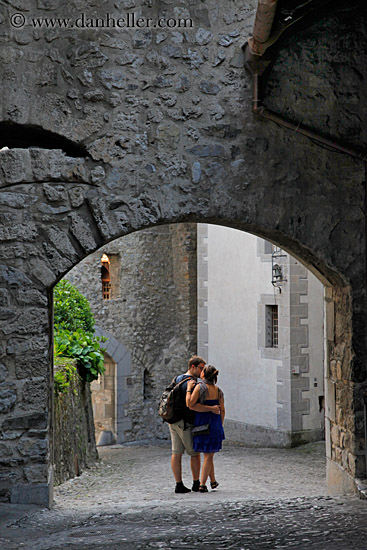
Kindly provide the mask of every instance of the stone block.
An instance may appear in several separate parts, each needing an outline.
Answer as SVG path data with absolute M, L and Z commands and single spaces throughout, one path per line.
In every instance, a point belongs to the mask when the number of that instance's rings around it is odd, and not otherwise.
M 303 415 L 298 412 L 292 410 L 291 419 L 292 417 L 292 433 L 295 432 L 301 432 L 303 428 L 302 416 Z
M 30 458 L 34 458 L 45 457 L 47 453 L 48 449 L 48 444 L 47 440 L 40 440 L 36 441 L 32 439 L 25 439 L 24 436 L 17 445 L 16 448 L 20 455 L 24 457 Z
M 106 207 L 105 200 L 101 198 L 91 197 L 89 195 L 87 199 L 89 204 L 96 224 L 100 232 L 106 240 L 112 237 L 111 233 L 111 229 L 113 226 L 112 220 L 111 220 Z
M 292 412 L 298 413 L 299 412 L 303 414 L 309 414 L 310 412 L 310 400 L 308 399 L 303 399 L 299 401 L 292 401 L 291 404 L 291 408 Z
M 26 276 L 23 272 L 18 269 L 12 267 L 8 267 L 4 265 L 0 265 L 0 284 L 7 285 L 10 289 L 27 288 L 32 288 L 32 282 L 30 278 Z
M 1 362 L 0 363 L 0 384 L 2 384 L 6 379 L 8 375 L 8 370 L 5 365 Z
M 13 387 L 9 387 L 9 384 L 5 383 L 0 384 L 0 413 L 9 413 L 14 406 L 17 400 L 17 391 Z
M 75 187 L 73 188 L 68 190 L 68 193 L 72 207 L 77 208 L 79 208 L 84 203 L 85 197 L 83 188 L 79 187 Z
M 74 212 L 70 215 L 71 221 L 70 229 L 72 233 L 86 252 L 91 252 L 97 248 L 97 245 L 90 227 L 87 223 L 81 216 Z
M 23 306 L 22 310 L 16 321 L 9 322 L 3 330 L 4 334 L 11 334 L 17 332 L 20 336 L 23 335 L 42 334 L 47 331 L 49 322 L 49 316 L 47 308 L 25 307 Z
M 2 192 L 0 196 L 0 206 L 10 206 L 11 208 L 22 209 L 30 206 L 38 200 L 36 196 L 32 196 L 31 194 L 27 194 L 16 192 Z
M 83 183 L 89 183 L 90 176 L 84 159 L 65 157 L 65 161 L 63 162 L 62 167 L 61 180 L 68 181 L 74 183 L 78 182 Z
M 115 388 L 115 377 L 109 376 L 104 376 L 104 389 L 107 390 L 114 390 Z
M 50 266 L 54 272 L 54 273 L 59 275 L 64 273 L 68 271 L 72 266 L 72 262 L 70 259 L 63 256 L 48 242 L 43 242 L 43 247 Z
M 299 390 L 302 392 L 305 391 L 309 391 L 310 387 L 310 382 L 309 377 L 305 377 L 301 376 L 292 380 L 292 388 Z
M 11 504 L 34 504 L 51 508 L 53 499 L 53 488 L 50 483 L 30 483 L 28 484 L 18 484 L 13 486 L 10 491 L 10 500 Z
M 331 441 L 334 446 L 338 446 L 339 445 L 340 437 L 339 429 L 337 425 L 333 424 L 331 428 L 331 434 L 330 432 L 331 437 Z
M 13 451 L 12 446 L 8 444 L 0 443 L 0 456 L 3 457 L 8 457 L 12 455 Z
M 67 201 L 67 194 L 66 189 L 64 185 L 48 184 L 44 184 L 43 186 L 43 190 L 46 197 L 48 201 L 53 202 L 65 202 L 66 199 Z
M 23 182 L 32 181 L 32 174 L 30 154 L 28 150 L 20 149 L 10 149 L 10 150 L 1 152 L 1 170 L 3 178 L 2 178 L 7 184 L 11 184 Z
M 293 345 L 298 345 L 307 346 L 309 345 L 308 334 L 308 329 L 307 325 L 302 327 L 296 328 L 291 328 L 290 331 L 290 335 L 291 341 Z
M 33 407 L 37 406 L 38 407 L 45 408 L 48 402 L 47 381 L 43 378 L 39 378 L 34 380 L 30 379 L 24 381 L 22 392 L 22 399 L 23 403 L 27 406 Z
M 104 415 L 109 418 L 113 418 L 115 414 L 115 406 L 114 402 L 111 406 L 111 404 L 105 404 L 104 409 Z
M 78 258 L 78 255 L 67 234 L 56 226 L 52 226 L 47 229 L 47 234 L 50 242 L 61 254 L 66 256 L 75 262 Z
M 56 275 L 55 274 L 46 263 L 43 259 L 38 258 L 36 259 L 30 259 L 30 268 L 35 278 L 43 284 L 46 288 L 52 286 L 56 279 Z
M 27 305 L 38 306 L 40 305 L 46 307 L 48 306 L 47 296 L 43 294 L 39 291 L 35 289 L 30 290 L 26 290 L 20 289 L 17 293 L 17 300 L 19 304 L 23 304 Z
M 6 417 L 3 421 L 2 426 L 3 430 L 11 430 L 20 429 L 24 430 L 29 429 L 41 429 L 47 427 L 47 418 L 46 413 L 38 412 L 26 413 L 28 414 L 19 415 L 11 417 Z
M 47 483 L 48 475 L 48 469 L 46 464 L 39 465 L 33 465 L 29 467 L 25 467 L 24 470 L 26 481 L 33 484 L 43 483 Z

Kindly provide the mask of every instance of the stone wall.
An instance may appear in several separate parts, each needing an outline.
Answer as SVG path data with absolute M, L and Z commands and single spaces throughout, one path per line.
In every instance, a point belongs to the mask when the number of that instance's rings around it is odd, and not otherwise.
M 365 447 L 362 396 L 365 386 L 365 379 L 364 368 L 359 362 L 358 357 L 351 353 L 351 348 L 347 341 L 352 339 L 353 333 L 350 329 L 352 302 L 350 289 L 327 291 L 327 347 L 326 356 L 327 360 L 326 379 L 326 444 L 327 472 L 330 491 L 338 493 L 341 486 L 345 492 L 350 491 L 354 484 L 354 478 L 366 477 L 365 466 Z
M 116 240 L 89 256 L 67 274 L 67 279 L 79 289 L 89 300 L 99 331 L 108 337 L 112 336 L 130 352 L 131 364 L 118 383 L 126 393 L 123 406 L 124 428 L 115 434 L 118 442 L 133 441 L 154 438 L 168 438 L 168 428 L 157 415 L 158 396 L 175 375 L 186 371 L 189 357 L 196 353 L 197 327 L 196 224 L 175 224 L 145 230 Z M 116 269 L 111 271 L 111 284 L 118 289 L 115 296 L 108 300 L 102 299 L 101 272 L 101 258 L 104 253 L 113 258 Z M 148 378 L 151 387 L 147 395 L 143 380 Z
M 79 377 L 75 377 L 71 382 L 66 392 L 58 393 L 55 397 L 54 436 L 54 482 L 59 484 L 66 480 L 81 474 L 86 467 L 90 467 L 98 458 L 95 439 L 90 386 L 82 381 Z
M 252 29 L 257 2 L 176 0 L 118 2 L 107 0 L 92 7 L 85 1 L 16 2 L 24 17 L 24 27 L 12 19 L 15 2 L 1 4 L 0 129 L 1 145 L 6 145 L 12 130 L 11 150 L 0 152 L 0 294 L 1 298 L 0 379 L 0 498 L 19 502 L 49 502 L 52 472 L 52 289 L 57 281 L 89 254 L 117 238 L 152 226 L 181 222 L 219 223 L 254 233 L 286 249 L 332 287 L 331 298 L 335 308 L 335 335 L 330 340 L 329 358 L 342 361 L 336 401 L 335 425 L 344 432 L 338 447 L 349 460 L 339 460 L 335 436 L 331 442 L 330 465 L 336 465 L 341 479 L 350 480 L 358 472 L 365 475 L 365 462 L 360 450 L 364 443 L 361 427 L 361 390 L 367 386 L 366 351 L 366 285 L 365 162 L 357 158 L 327 150 L 303 136 L 255 118 L 252 113 L 252 83 L 243 66 L 242 46 Z M 279 44 L 279 55 L 267 76 L 264 97 L 273 109 L 301 117 L 304 124 L 317 127 L 332 139 L 340 139 L 347 145 L 366 150 L 366 5 L 362 2 L 337 2 L 319 21 Z M 127 12 L 152 17 L 191 17 L 191 28 L 50 28 L 33 26 L 34 15 L 79 18 L 81 9 L 93 16 Z

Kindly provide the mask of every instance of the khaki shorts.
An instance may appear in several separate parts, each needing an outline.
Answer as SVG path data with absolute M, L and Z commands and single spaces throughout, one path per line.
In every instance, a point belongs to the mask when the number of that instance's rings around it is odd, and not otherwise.
M 191 425 L 187 425 L 186 431 L 184 428 L 184 420 L 181 420 L 173 424 L 169 424 L 169 428 L 171 436 L 172 446 L 172 454 L 182 454 L 186 451 L 189 456 L 196 456 L 201 454 L 193 450 L 193 441 L 191 431 Z

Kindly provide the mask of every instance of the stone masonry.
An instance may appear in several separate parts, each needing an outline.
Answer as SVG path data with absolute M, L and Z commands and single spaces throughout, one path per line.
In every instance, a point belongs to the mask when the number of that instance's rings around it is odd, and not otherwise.
M 251 78 L 244 69 L 242 47 L 251 32 L 256 8 L 256 1 L 130 0 L 111 1 L 10 0 L 0 6 L 0 98 L 0 144 L 11 148 L 0 152 L 0 456 L 0 497 L 2 501 L 51 503 L 52 471 L 52 289 L 56 282 L 87 255 L 119 237 L 148 227 L 183 221 L 217 223 L 248 231 L 274 242 L 297 257 L 329 287 L 327 396 L 328 483 L 335 491 L 353 491 L 355 477 L 366 476 L 362 392 L 367 387 L 366 352 L 366 285 L 365 162 L 324 148 L 294 132 L 255 118 L 252 112 Z M 352 147 L 366 151 L 366 8 L 364 2 L 337 2 L 310 25 L 282 38 L 276 59 L 264 82 L 263 99 L 269 107 Z M 107 25 L 108 14 L 119 18 L 134 13 L 141 18 L 166 21 L 166 28 L 120 28 Z M 48 26 L 36 17 L 69 18 L 67 25 Z M 92 23 L 96 16 L 107 23 L 103 28 L 90 24 L 80 29 L 81 13 Z

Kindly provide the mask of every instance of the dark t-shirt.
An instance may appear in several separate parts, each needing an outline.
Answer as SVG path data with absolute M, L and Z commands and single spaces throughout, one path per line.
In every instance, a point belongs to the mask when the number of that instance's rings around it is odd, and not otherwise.
M 187 384 L 188 380 L 193 379 L 196 381 L 196 378 L 189 375 L 183 374 L 176 377 L 176 381 L 177 383 L 181 381 L 187 377 L 187 381 L 183 382 L 180 386 L 180 392 L 182 393 L 182 397 L 185 403 L 186 399 Z M 190 424 L 194 424 L 195 418 L 195 411 L 190 410 L 187 406 L 184 415 L 184 420 L 185 422 Z

